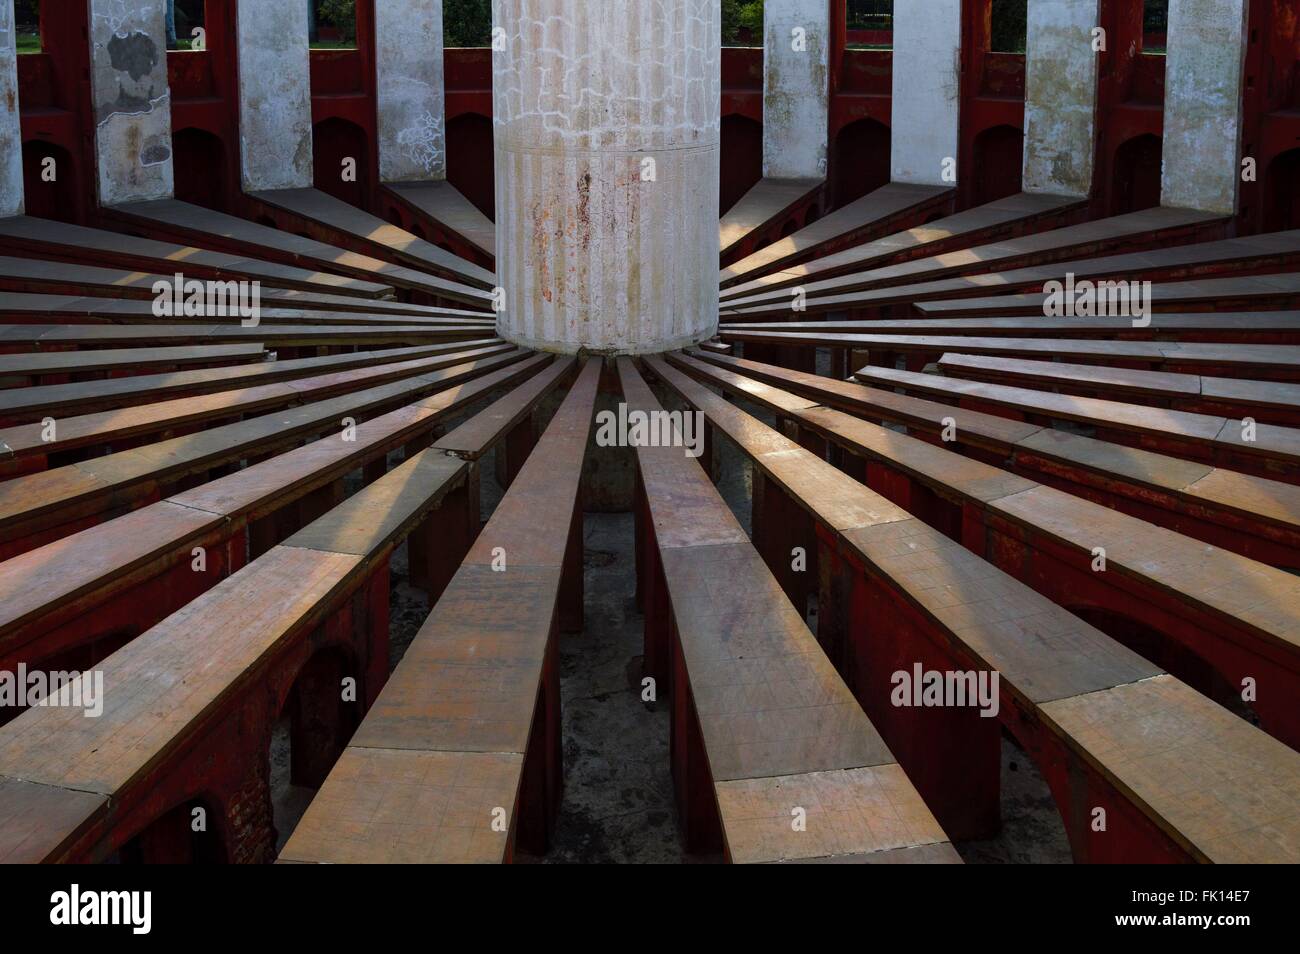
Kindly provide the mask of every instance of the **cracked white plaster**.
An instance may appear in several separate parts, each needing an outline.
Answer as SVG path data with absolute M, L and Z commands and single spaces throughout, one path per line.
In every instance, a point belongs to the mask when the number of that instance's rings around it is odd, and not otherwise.
M 95 120 L 96 178 L 100 205 L 110 206 L 126 202 L 168 198 L 173 195 L 173 178 L 170 100 L 167 71 L 165 27 L 165 0 L 89 0 L 91 90 Z
M 829 95 L 828 67 L 829 5 L 825 0 L 765 0 L 764 18 L 763 176 L 771 178 L 818 178 L 826 175 Z
M 13 0 L 0 0 L 0 216 L 23 214 L 24 208 L 24 191 L 22 157 L 22 141 L 20 123 L 15 21 Z
M 1026 67 L 1025 146 L 1022 183 L 1024 192 L 1086 197 L 1091 192 L 1095 146 L 1095 117 L 1097 101 L 1098 55 L 1093 48 L 1092 30 L 1099 25 L 1099 0 L 1036 0 L 1028 6 Z
M 891 153 L 891 178 L 894 182 L 930 185 L 956 185 L 944 179 L 944 162 L 958 156 L 960 108 L 961 0 L 925 0 L 896 4 L 893 23 Z
M 406 0 L 402 3 L 377 3 L 375 10 L 378 140 L 380 179 L 386 182 L 445 179 L 445 148 L 442 0 Z
M 313 152 L 307 5 L 283 0 L 239 0 L 236 25 L 239 71 L 241 183 L 245 192 L 310 187 L 313 183 Z
M 1247 34 L 1247 0 L 1169 0 L 1164 116 L 1161 205 L 1231 215 L 1236 212 L 1241 169 L 1241 101 Z
M 617 4 L 567 0 L 494 0 L 494 23 L 504 34 L 504 49 L 493 53 L 498 275 L 505 293 L 505 310 L 498 318 L 499 333 L 511 340 L 544 350 L 637 353 L 666 350 L 712 336 L 717 325 L 720 98 L 720 8 L 715 0 L 626 0 Z

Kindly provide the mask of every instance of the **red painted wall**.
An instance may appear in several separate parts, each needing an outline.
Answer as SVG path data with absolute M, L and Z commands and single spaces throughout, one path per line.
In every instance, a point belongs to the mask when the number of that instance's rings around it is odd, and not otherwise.
M 86 23 L 83 17 L 51 16 L 48 6 L 41 25 L 45 52 L 18 57 L 27 200 L 31 213 L 75 221 L 92 221 L 94 188 Z M 1252 3 L 1243 113 L 1243 149 L 1257 161 L 1257 181 L 1243 183 L 1240 230 L 1300 228 L 1300 0 L 1257 0 Z M 1156 204 L 1160 195 L 1158 162 L 1164 92 L 1164 56 L 1142 53 L 1140 0 L 1103 0 L 1101 22 L 1107 33 L 1107 50 L 1101 54 L 1094 215 L 1115 214 Z M 233 52 L 235 0 L 207 0 L 207 51 L 169 53 L 178 195 L 190 201 L 239 212 L 237 66 Z M 1019 189 L 1019 162 L 1013 161 L 1016 131 L 1023 127 L 1024 56 L 987 52 L 990 0 L 964 0 L 959 206 L 968 206 Z M 378 196 L 374 97 L 373 0 L 359 0 L 357 51 L 312 51 L 311 67 L 318 187 L 384 215 Z M 887 50 L 847 50 L 843 0 L 830 0 L 832 16 L 827 204 L 834 208 L 883 183 L 887 175 L 893 53 Z M 446 50 L 448 178 L 483 211 L 493 213 L 490 50 Z M 762 50 L 730 47 L 722 53 L 722 211 L 745 193 L 761 175 Z M 357 159 L 358 183 L 343 183 L 339 164 L 345 155 Z M 47 157 L 57 161 L 56 181 L 44 182 L 40 174 Z

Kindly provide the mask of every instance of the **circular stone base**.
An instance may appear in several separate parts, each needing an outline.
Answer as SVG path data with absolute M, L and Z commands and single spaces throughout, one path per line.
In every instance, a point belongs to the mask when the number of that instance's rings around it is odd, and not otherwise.
M 669 340 L 640 343 L 623 348 L 608 348 L 596 349 L 573 343 L 528 338 L 501 327 L 499 322 L 496 331 L 497 336 L 513 344 L 535 351 L 565 355 L 583 354 L 609 356 L 655 354 L 691 347 L 716 336 L 718 328 Z

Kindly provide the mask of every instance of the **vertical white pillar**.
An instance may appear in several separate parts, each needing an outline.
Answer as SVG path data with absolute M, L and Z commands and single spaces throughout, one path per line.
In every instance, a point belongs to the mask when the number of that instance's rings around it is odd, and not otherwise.
M 667 350 L 712 336 L 717 324 L 721 29 L 718 0 L 494 0 L 494 22 L 503 32 L 503 48 L 494 53 L 494 106 L 498 273 L 507 299 L 497 327 L 505 338 L 540 349 L 565 352 L 640 353 Z
M 829 102 L 828 61 L 830 26 L 828 0 L 765 0 L 764 16 L 763 176 L 773 178 L 821 178 L 826 176 Z
M 1248 0 L 1170 0 L 1169 8 L 1162 165 L 1162 205 L 1230 215 L 1236 212 L 1240 178 L 1242 89 L 1246 43 Z
M 239 70 L 241 179 L 245 192 L 310 187 L 313 182 L 313 155 L 307 3 L 296 0 L 239 0 L 237 7 L 237 47 Z
M 95 122 L 95 148 L 99 202 L 104 206 L 173 196 L 170 99 L 166 59 L 165 0 L 89 0 L 89 21 L 91 90 Z
M 955 185 L 960 119 L 960 90 L 961 0 L 907 0 L 895 3 L 892 66 L 891 180 L 895 182 L 932 185 Z
M 16 25 L 13 0 L 0 0 L 0 217 L 21 214 L 24 208 L 24 193 L 21 136 L 16 57 Z
M 1028 5 L 1023 192 L 1085 197 L 1091 192 L 1094 162 L 1098 71 L 1098 54 L 1094 47 L 1093 30 L 1099 27 L 1099 0 L 1034 0 Z
M 380 180 L 387 182 L 445 179 L 445 151 L 442 0 L 404 0 L 400 3 L 380 1 L 375 6 L 378 137 Z

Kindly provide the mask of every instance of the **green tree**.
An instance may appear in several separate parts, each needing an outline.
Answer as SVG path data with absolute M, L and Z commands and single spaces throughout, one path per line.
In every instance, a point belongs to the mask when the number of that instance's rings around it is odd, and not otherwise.
M 492 20 L 490 4 L 490 0 L 444 0 L 443 20 L 444 42 L 445 47 L 460 48 L 485 47 L 490 45 Z
M 356 37 L 356 13 L 355 0 L 320 0 L 318 8 L 318 19 L 321 24 L 332 26 L 339 30 L 341 41 L 347 44 L 355 43 Z
M 1027 0 L 993 0 L 991 11 L 991 38 L 990 49 L 995 52 L 1024 53 L 1026 49 L 1027 15 Z
M 749 45 L 761 46 L 763 42 L 763 0 L 722 0 L 722 46 L 740 46 L 746 30 Z

